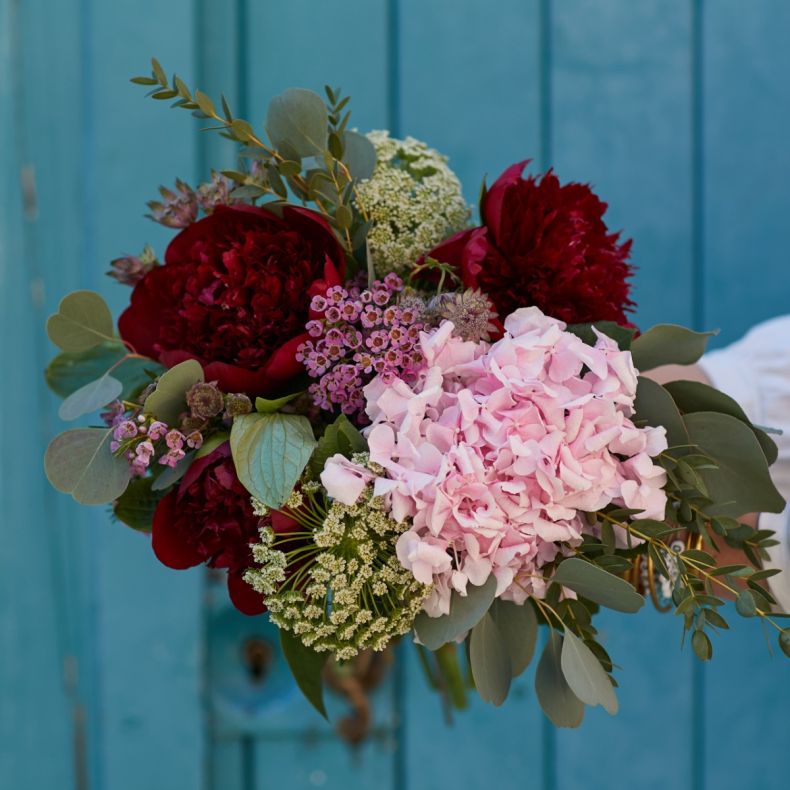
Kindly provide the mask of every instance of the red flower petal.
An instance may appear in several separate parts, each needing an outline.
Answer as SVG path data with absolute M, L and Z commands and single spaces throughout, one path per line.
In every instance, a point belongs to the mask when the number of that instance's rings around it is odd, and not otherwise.
M 310 337 L 306 332 L 286 342 L 271 355 L 263 372 L 270 380 L 269 385 L 274 389 L 281 382 L 295 377 L 305 370 L 302 364 L 296 360 L 296 354 L 298 347 Z
M 243 571 L 229 571 L 227 580 L 229 596 L 233 604 L 237 610 L 246 615 L 251 616 L 259 615 L 265 612 L 267 608 L 264 602 L 262 595 L 253 589 L 243 578 Z
M 197 565 L 203 562 L 205 558 L 199 549 L 185 541 L 183 535 L 177 528 L 176 510 L 178 506 L 176 493 L 173 492 L 164 497 L 159 503 L 154 513 L 152 528 L 152 546 L 157 559 L 166 566 L 175 569 L 186 569 Z

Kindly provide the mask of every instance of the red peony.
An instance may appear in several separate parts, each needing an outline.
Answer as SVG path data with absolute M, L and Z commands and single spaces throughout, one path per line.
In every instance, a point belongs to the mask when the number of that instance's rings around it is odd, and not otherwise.
M 482 289 L 492 300 L 501 319 L 522 306 L 537 306 L 546 314 L 569 323 L 582 323 L 607 320 L 627 325 L 626 313 L 634 304 L 629 298 L 631 267 L 628 263 L 631 242 L 618 243 L 619 234 L 609 232 L 602 218 L 607 207 L 586 185 L 573 183 L 562 186 L 551 170 L 539 180 L 532 177 L 523 179 L 521 174 L 528 161 L 523 161 L 506 169 L 486 194 L 481 209 L 483 226 L 463 231 L 453 236 L 427 254 L 431 257 L 458 267 L 465 287 Z
M 155 510 L 152 528 L 152 546 L 157 557 L 166 567 L 184 569 L 203 563 L 228 570 L 228 587 L 231 600 L 241 612 L 251 615 L 262 613 L 265 609 L 262 599 L 243 579 L 244 571 L 253 565 L 250 543 L 258 542 L 261 519 L 253 513 L 249 494 L 237 477 L 231 456 L 229 443 L 225 442 L 208 455 L 193 462 L 184 476 L 178 488 L 162 499 Z M 272 527 L 278 531 L 289 531 L 296 523 L 283 514 L 272 514 Z
M 137 352 L 155 358 L 169 367 L 192 357 L 204 366 L 207 381 L 217 381 L 224 392 L 270 393 L 303 370 L 295 358 L 296 349 L 308 336 L 305 331 L 311 297 L 324 292 L 328 286 L 340 284 L 345 270 L 342 249 L 327 223 L 317 213 L 298 207 L 283 207 L 282 217 L 262 208 L 247 206 L 219 207 L 209 216 L 189 226 L 175 237 L 166 251 L 165 265 L 152 268 L 134 288 L 130 304 L 119 319 L 119 333 Z

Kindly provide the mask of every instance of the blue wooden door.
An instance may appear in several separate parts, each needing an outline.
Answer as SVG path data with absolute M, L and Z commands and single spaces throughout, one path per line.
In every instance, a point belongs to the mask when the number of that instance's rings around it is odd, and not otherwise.
M 140 215 L 158 185 L 180 176 L 193 180 L 232 161 L 232 150 L 197 131 L 189 118 L 143 100 L 126 78 L 143 70 L 150 54 L 211 94 L 223 90 L 241 115 L 260 123 L 268 97 L 290 85 L 339 84 L 353 96 L 355 124 L 420 137 L 447 154 L 473 201 L 483 173 L 492 178 L 510 162 L 532 156 L 535 168 L 555 167 L 563 179 L 591 181 L 610 204 L 609 224 L 634 237 L 640 324 L 663 320 L 724 329 L 717 342 L 727 343 L 756 321 L 790 310 L 787 233 L 790 204 L 790 49 L 790 5 L 782 0 L 557 0 L 215 0 L 59 0 L 0 0 L 0 272 L 3 338 L 0 595 L 0 788 L 249 790 L 253 788 L 483 788 L 498 785 L 532 788 L 783 788 L 790 675 L 779 657 L 770 658 L 755 625 L 742 623 L 717 643 L 714 663 L 704 668 L 679 648 L 680 626 L 671 616 L 652 613 L 636 621 L 608 613 L 601 619 L 608 646 L 621 663 L 622 709 L 616 719 L 594 710 L 579 731 L 555 731 L 541 715 L 527 675 L 500 711 L 476 703 L 448 727 L 408 648 L 373 695 L 372 737 L 360 749 L 350 750 L 302 702 L 277 655 L 265 646 L 277 641 L 263 618 L 248 619 L 232 611 L 220 584 L 198 571 L 175 574 L 156 565 L 145 537 L 110 522 L 103 510 L 84 510 L 49 491 L 40 469 L 43 446 L 56 429 L 55 402 L 41 386 L 41 372 L 51 353 L 42 324 L 62 293 L 78 287 L 96 288 L 118 309 L 128 294 L 101 275 L 110 259 L 149 242 L 162 251 L 168 235 Z M 265 653 L 264 670 L 250 669 L 254 650 Z

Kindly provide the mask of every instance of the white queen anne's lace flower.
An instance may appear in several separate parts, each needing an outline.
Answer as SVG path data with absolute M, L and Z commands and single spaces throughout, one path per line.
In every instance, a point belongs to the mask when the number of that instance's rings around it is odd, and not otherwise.
M 373 177 L 360 183 L 357 190 L 358 200 L 373 221 L 368 236 L 368 244 L 377 274 L 382 277 L 391 271 L 406 275 L 418 258 L 453 233 L 463 228 L 470 219 L 470 210 L 463 197 L 460 181 L 448 166 L 446 158 L 422 142 L 411 137 L 401 140 L 390 137 L 387 131 L 371 131 L 367 136 L 376 148 L 377 162 Z

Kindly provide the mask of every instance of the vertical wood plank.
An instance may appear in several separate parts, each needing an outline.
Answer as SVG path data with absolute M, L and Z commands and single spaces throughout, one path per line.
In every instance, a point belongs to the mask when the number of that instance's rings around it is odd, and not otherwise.
M 495 8 L 478 2 L 460 5 L 452 0 L 400 0 L 398 32 L 400 69 L 398 73 L 400 136 L 413 135 L 449 156 L 449 163 L 463 183 L 467 200 L 476 205 L 481 181 L 486 175 L 489 184 L 512 162 L 541 156 L 541 89 L 540 2 L 517 0 L 501 0 Z M 466 787 L 482 789 L 494 781 L 518 781 L 537 788 L 543 780 L 542 719 L 531 685 L 531 674 L 518 680 L 505 707 L 496 710 L 475 698 L 470 710 L 458 713 L 450 728 L 444 722 L 439 697 L 427 687 L 412 648 L 406 645 L 405 752 L 403 770 L 405 786 L 413 790 L 443 786 L 450 762 L 455 766 L 456 780 Z
M 59 23 L 66 34 L 75 32 L 76 3 L 65 3 L 34 28 L 31 8 L 13 0 L 0 1 L 0 269 L 0 322 L 4 344 L 5 377 L 1 395 L 0 445 L 0 498 L 3 508 L 1 527 L 4 549 L 0 557 L 0 696 L 0 774 L 8 787 L 71 787 L 75 784 L 74 712 L 80 701 L 73 671 L 65 688 L 64 668 L 77 666 L 78 630 L 65 616 L 78 594 L 75 588 L 65 589 L 64 579 L 75 579 L 73 564 L 84 531 L 75 528 L 70 551 L 58 532 L 58 514 L 64 512 L 51 494 L 42 471 L 41 458 L 53 424 L 52 403 L 41 385 L 41 370 L 49 350 L 42 324 L 51 303 L 45 292 L 50 283 L 43 265 L 40 228 L 53 219 L 54 198 L 69 198 L 63 182 L 48 180 L 48 167 L 61 176 L 71 169 L 71 163 L 58 163 L 58 155 L 78 152 L 79 122 L 71 119 L 54 129 L 47 129 L 46 150 L 36 150 L 36 144 L 44 144 L 42 129 L 47 107 L 31 87 L 41 84 L 43 75 L 57 62 L 61 65 L 49 111 L 62 110 L 75 96 L 67 87 L 79 64 L 74 40 L 60 40 L 52 34 Z M 77 257 L 80 240 L 76 212 L 67 204 L 50 229 L 63 232 L 63 268 L 68 269 Z
M 691 15 L 686 0 L 599 3 L 586 0 L 553 3 L 552 52 L 553 163 L 561 179 L 589 181 L 609 205 L 608 225 L 634 238 L 633 261 L 639 267 L 636 276 L 637 323 L 643 327 L 659 321 L 692 324 L 694 271 L 692 214 Z M 599 709 L 590 711 L 579 731 L 557 731 L 557 775 L 559 788 L 608 788 L 627 765 L 629 780 L 641 788 L 692 786 L 693 657 L 680 651 L 680 624 L 672 617 L 645 610 L 632 620 L 607 612 L 597 618 L 608 651 L 623 668 L 619 673 L 621 711 L 612 719 Z
M 790 153 L 787 130 L 790 119 L 790 51 L 786 45 L 790 28 L 790 6 L 780 0 L 761 0 L 750 5 L 746 14 L 743 5 L 731 0 L 704 3 L 704 85 L 705 307 L 711 326 L 722 326 L 719 344 L 735 341 L 749 326 L 771 316 L 790 312 L 790 279 L 788 275 L 787 231 L 790 208 Z M 729 605 L 725 614 L 733 629 L 714 641 L 714 657 L 709 667 L 705 724 L 707 739 L 705 775 L 709 786 L 725 788 L 747 785 L 770 790 L 787 786 L 784 760 L 790 692 L 788 661 L 774 645 L 772 657 L 756 622 L 743 621 Z M 772 628 L 767 638 L 776 645 Z
M 203 780 L 203 725 L 200 690 L 202 573 L 199 569 L 176 573 L 160 565 L 154 558 L 148 538 L 121 525 L 108 523 L 106 514 L 99 512 L 96 516 L 96 590 L 98 657 L 101 680 L 101 749 L 104 761 L 100 786 L 109 790 L 134 790 L 141 787 L 200 787 Z M 129 83 L 130 76 L 148 72 L 150 55 L 157 55 L 169 73 L 178 72 L 190 83 L 194 78 L 195 19 L 192 0 L 104 4 L 88 0 L 90 19 L 86 89 L 90 92 L 90 153 L 86 215 L 89 237 L 86 267 L 79 286 L 95 288 L 105 295 L 116 313 L 128 303 L 129 291 L 102 275 L 111 259 L 126 252 L 136 253 L 149 241 L 161 256 L 172 233 L 144 218 L 146 200 L 155 197 L 158 184 L 171 185 L 176 176 L 192 181 L 195 176 L 197 127 L 190 115 L 144 97 L 145 91 Z

